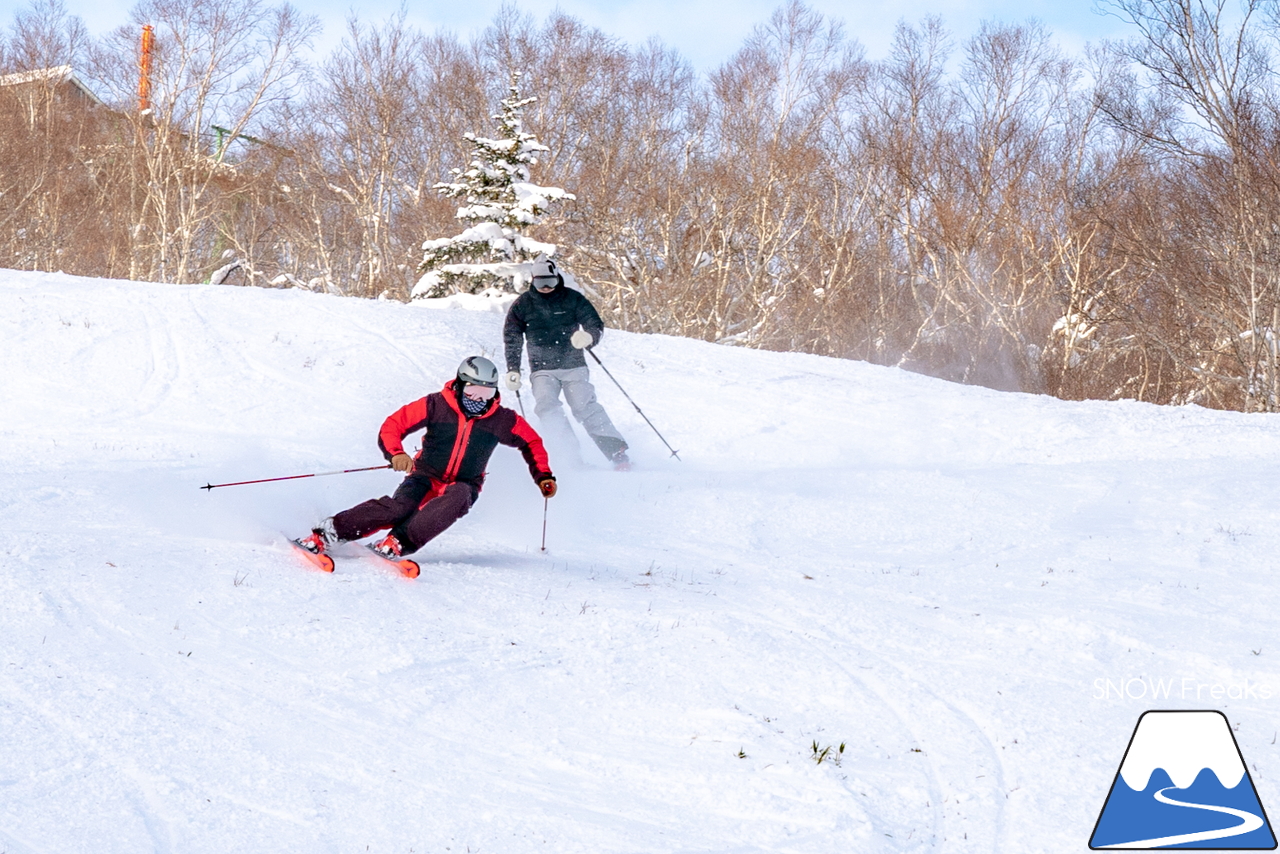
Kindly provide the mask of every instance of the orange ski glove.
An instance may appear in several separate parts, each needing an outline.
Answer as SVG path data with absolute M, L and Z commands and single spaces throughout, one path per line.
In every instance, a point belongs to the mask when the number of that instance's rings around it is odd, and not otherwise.
M 556 479 L 551 474 L 539 479 L 537 483 L 541 491 L 545 498 L 553 497 L 557 491 Z

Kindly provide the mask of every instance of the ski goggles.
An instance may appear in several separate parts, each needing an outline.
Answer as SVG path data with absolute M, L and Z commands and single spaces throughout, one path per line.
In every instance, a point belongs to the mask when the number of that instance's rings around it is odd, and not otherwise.
M 532 285 L 535 289 L 542 290 L 554 289 L 558 284 L 559 280 L 558 276 L 534 276 L 532 279 Z
M 492 398 L 496 395 L 497 391 L 496 387 L 485 386 L 473 384 L 466 384 L 463 391 L 466 396 L 476 399 L 483 400 L 488 400 Z

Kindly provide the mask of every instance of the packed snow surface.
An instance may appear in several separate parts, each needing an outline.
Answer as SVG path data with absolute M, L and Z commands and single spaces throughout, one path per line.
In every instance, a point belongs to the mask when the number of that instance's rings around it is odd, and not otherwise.
M 1280 422 L 1277 417 L 999 393 L 851 361 L 719 347 L 691 340 L 608 331 L 597 353 L 681 457 L 678 461 L 593 363 L 598 395 L 632 445 L 635 470 L 617 474 L 585 443 L 580 464 L 552 449 L 561 492 L 547 504 L 546 553 L 540 551 L 544 504 L 517 452 L 499 447 L 483 494 L 471 513 L 420 552 L 422 578 L 399 578 L 349 544 L 331 576 L 308 568 L 285 543 L 324 516 L 397 486 L 390 470 L 202 491 L 203 485 L 381 464 L 376 430 L 393 409 L 441 387 L 465 355 L 501 353 L 501 315 L 285 291 L 144 284 L 0 271 L 0 675 L 0 851 L 27 852 L 1052 852 L 1084 850 L 1139 715 L 1149 708 L 1221 709 L 1229 719 L 1264 806 L 1280 811 L 1280 683 L 1276 585 Z

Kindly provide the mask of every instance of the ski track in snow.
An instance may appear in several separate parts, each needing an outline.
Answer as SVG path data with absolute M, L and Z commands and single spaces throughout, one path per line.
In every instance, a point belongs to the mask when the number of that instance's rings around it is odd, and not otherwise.
M 872 693 L 909 741 L 928 764 L 930 824 L 928 837 L 937 851 L 999 851 L 999 830 L 1003 814 L 1003 773 L 997 752 L 980 725 L 937 692 L 928 689 L 925 682 L 862 645 L 822 628 L 785 627 L 775 623 L 780 633 L 802 638 L 812 655 L 826 660 L 846 677 L 854 694 Z M 982 791 L 975 793 L 973 769 L 995 771 L 990 782 L 979 787 Z M 837 648 L 859 663 L 855 665 L 864 672 L 856 673 L 829 651 Z M 756 612 L 756 620 L 768 621 L 764 614 Z M 911 722 L 927 719 L 927 728 Z M 810 632 L 820 633 L 821 639 L 814 638 Z
M 599 355 L 684 459 L 675 461 L 605 375 L 592 371 L 600 398 L 633 446 L 634 472 L 611 473 L 584 438 L 581 465 L 552 454 L 562 491 L 548 506 L 548 553 L 538 553 L 543 505 L 517 453 L 499 447 L 474 510 L 419 555 L 422 578 L 406 581 L 349 546 L 331 576 L 306 567 L 284 543 L 323 515 L 393 489 L 399 478 L 383 471 L 205 492 L 200 484 L 377 464 L 376 429 L 391 410 L 441 386 L 465 354 L 501 354 L 501 315 L 252 289 L 150 285 L 0 271 L 0 372 L 11 405 L 0 418 L 0 667 L 0 845 L 8 852 L 419 851 L 1052 852 L 1084 849 L 1136 717 L 1148 707 L 1206 707 L 1209 699 L 1097 700 L 1094 680 L 1134 676 L 1272 685 L 1277 698 L 1222 701 L 1267 804 L 1280 676 L 1268 645 L 1276 633 L 1273 482 L 1280 473 L 1280 419 L 1127 403 L 1071 403 L 952 385 L 863 363 L 736 349 L 610 330 Z M 812 743 L 847 747 L 839 763 L 812 761 Z

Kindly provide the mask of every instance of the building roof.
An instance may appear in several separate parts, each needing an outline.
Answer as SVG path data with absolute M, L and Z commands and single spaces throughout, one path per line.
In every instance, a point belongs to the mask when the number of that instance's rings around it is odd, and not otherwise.
M 0 76 L 0 87 L 47 82 L 55 85 L 64 84 L 71 86 L 84 96 L 100 106 L 104 106 L 103 102 L 77 77 L 71 65 L 63 65 L 54 67 L 18 72 Z

